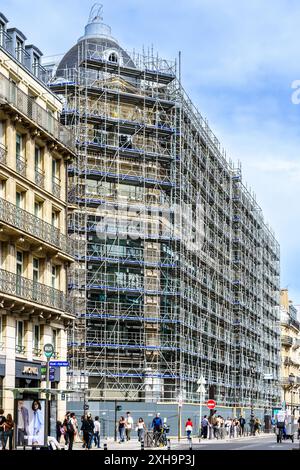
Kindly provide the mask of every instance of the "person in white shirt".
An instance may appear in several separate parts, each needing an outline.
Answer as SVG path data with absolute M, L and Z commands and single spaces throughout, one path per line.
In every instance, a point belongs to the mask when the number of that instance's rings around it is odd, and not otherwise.
M 94 433 L 93 438 L 95 445 L 95 447 L 100 448 L 100 425 L 99 418 L 100 417 L 96 416 L 94 422 Z
M 132 428 L 133 428 L 133 418 L 131 416 L 130 412 L 127 412 L 127 417 L 125 421 L 126 431 L 126 435 L 127 441 L 130 441 Z

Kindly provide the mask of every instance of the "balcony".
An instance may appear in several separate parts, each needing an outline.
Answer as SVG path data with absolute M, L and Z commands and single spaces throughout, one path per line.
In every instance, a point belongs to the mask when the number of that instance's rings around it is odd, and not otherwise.
M 34 347 L 32 351 L 33 355 L 33 356 L 40 357 L 42 354 L 42 350 L 38 348 Z
M 6 164 L 7 154 L 7 150 L 6 146 L 5 146 L 2 144 L 0 144 L 0 164 Z
M 37 168 L 35 170 L 35 182 L 39 187 L 44 188 L 45 174 L 44 172 Z
M 35 125 L 41 128 L 55 139 L 65 146 L 69 148 L 71 152 L 74 152 L 73 134 L 69 129 L 64 126 L 49 112 L 36 103 L 34 99 L 29 96 L 21 90 L 11 81 L 6 77 L 0 73 L 0 101 L 2 105 L 8 104 L 24 115 L 29 119 L 34 122 Z
M 26 160 L 20 155 L 16 155 L 16 171 L 20 174 L 25 177 L 26 175 Z
M 289 336 L 285 335 L 282 335 L 281 337 L 281 341 L 282 345 L 290 347 L 293 345 L 293 338 Z
M 55 197 L 60 198 L 61 192 L 61 183 L 60 179 L 56 177 L 52 177 L 52 193 Z
M 15 348 L 15 352 L 18 354 L 20 354 L 24 355 L 26 350 L 25 347 L 25 346 L 20 345 L 16 344 Z
M 22 276 L 0 269 L 0 291 L 5 294 L 16 297 L 45 306 L 64 311 L 66 308 L 66 299 L 63 292 L 43 284 L 31 280 Z
M 1 198 L 0 199 L 0 221 L 43 241 L 48 244 L 52 245 L 57 249 L 73 257 L 73 243 L 70 238 L 62 234 L 59 229 L 32 214 Z

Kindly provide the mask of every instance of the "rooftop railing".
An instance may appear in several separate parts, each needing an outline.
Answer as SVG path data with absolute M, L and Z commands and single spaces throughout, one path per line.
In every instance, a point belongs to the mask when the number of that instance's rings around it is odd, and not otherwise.
M 25 210 L 20 208 L 13 204 L 1 198 L 0 199 L 0 219 L 1 221 L 27 233 L 30 235 L 42 240 L 45 242 L 54 246 L 60 250 L 72 256 L 74 251 L 72 240 L 64 234 L 57 228 Z

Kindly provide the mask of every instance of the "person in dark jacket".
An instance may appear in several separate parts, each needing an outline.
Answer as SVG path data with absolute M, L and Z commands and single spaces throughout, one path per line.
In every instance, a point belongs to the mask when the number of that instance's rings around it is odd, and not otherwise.
M 94 432 L 94 423 L 92 418 L 91 413 L 88 413 L 86 418 L 83 419 L 81 429 L 83 432 L 84 448 L 88 450 L 90 450 L 92 442 L 92 440 Z
M 157 413 L 155 418 L 153 419 L 152 423 L 154 442 L 155 440 L 155 446 L 157 446 L 162 430 L 163 425 L 162 420 L 160 417 L 160 413 Z

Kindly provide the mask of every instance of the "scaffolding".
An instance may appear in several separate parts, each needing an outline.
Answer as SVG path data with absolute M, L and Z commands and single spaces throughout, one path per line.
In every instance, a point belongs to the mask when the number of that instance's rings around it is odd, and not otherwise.
M 207 396 L 226 406 L 249 406 L 253 397 L 257 406 L 272 406 L 279 401 L 278 379 L 280 346 L 277 326 L 279 298 L 279 248 L 273 234 L 264 222 L 261 211 L 253 196 L 242 182 L 241 170 L 228 161 L 218 141 L 183 89 L 176 62 L 163 61 L 151 51 L 143 54 L 110 51 L 111 45 L 85 40 L 78 44 L 78 65 L 74 68 L 61 70 L 49 86 L 64 99 L 63 123 L 71 127 L 75 133 L 78 156 L 69 168 L 69 201 L 72 209 L 69 218 L 69 231 L 76 247 L 76 260 L 70 273 L 69 288 L 77 319 L 75 328 L 70 335 L 69 348 L 72 370 L 70 381 L 72 389 L 90 389 L 90 399 L 100 400 L 111 399 L 178 402 L 179 397 L 186 402 L 199 402 L 197 381 L 203 375 L 208 383 Z M 263 374 L 272 374 L 273 380 L 266 385 Z M 254 373 L 249 377 L 250 362 Z

